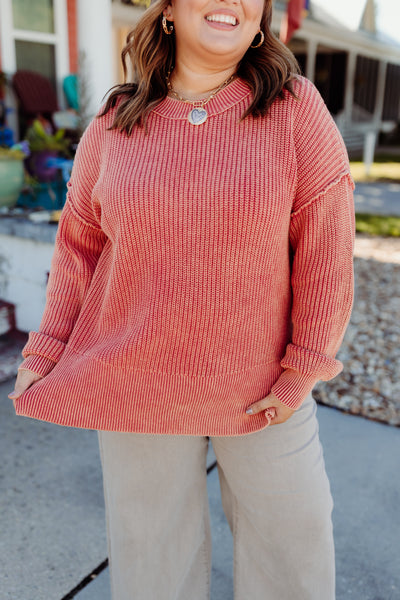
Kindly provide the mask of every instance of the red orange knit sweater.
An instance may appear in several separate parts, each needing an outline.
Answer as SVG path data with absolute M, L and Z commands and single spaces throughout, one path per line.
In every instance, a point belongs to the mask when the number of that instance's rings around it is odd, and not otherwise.
M 148 134 L 137 127 L 131 137 L 109 128 L 113 112 L 93 121 L 84 134 L 77 153 L 66 202 L 59 225 L 48 288 L 47 302 L 39 332 L 32 332 L 22 354 L 27 357 L 22 367 L 45 376 L 17 400 L 16 413 L 69 426 L 124 431 L 202 435 L 241 435 L 263 428 L 267 424 L 264 415 L 248 416 L 245 408 L 271 391 L 287 406 L 298 408 L 318 379 L 328 380 L 341 371 L 341 363 L 334 359 L 344 333 L 352 305 L 353 187 L 343 141 L 317 91 L 311 83 L 301 78 L 295 84 L 297 99 L 285 92 L 285 99 L 276 101 L 265 118 L 238 120 L 251 100 L 249 88 L 237 78 L 208 104 L 209 119 L 203 125 L 193 126 L 187 121 L 188 105 L 168 97 L 148 117 Z

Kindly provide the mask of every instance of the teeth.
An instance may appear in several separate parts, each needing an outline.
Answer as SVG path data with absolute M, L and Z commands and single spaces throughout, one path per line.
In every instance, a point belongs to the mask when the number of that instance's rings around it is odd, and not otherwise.
M 217 15 L 212 15 L 205 17 L 208 21 L 225 23 L 233 25 L 237 25 L 237 21 L 234 16 L 226 15 L 221 15 L 215 14 Z

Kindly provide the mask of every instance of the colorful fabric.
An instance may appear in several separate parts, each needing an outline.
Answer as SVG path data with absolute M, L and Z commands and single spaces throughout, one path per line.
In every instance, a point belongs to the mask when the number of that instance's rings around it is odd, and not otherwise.
M 309 9 L 309 4 L 308 0 L 289 0 L 286 11 L 283 17 L 281 26 L 280 37 L 281 41 L 286 44 L 290 41 L 295 31 L 301 27 L 304 16 L 306 16 Z

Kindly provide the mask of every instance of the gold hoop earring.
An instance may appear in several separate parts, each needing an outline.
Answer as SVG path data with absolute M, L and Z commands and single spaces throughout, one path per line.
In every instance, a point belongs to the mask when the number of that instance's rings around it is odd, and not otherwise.
M 167 24 L 167 20 L 166 16 L 163 16 L 162 21 L 162 26 L 164 31 L 166 35 L 171 35 L 173 31 L 174 28 L 173 25 L 168 26 Z
M 256 45 L 251 45 L 250 47 L 254 49 L 258 48 L 264 43 L 265 37 L 264 33 L 260 28 L 260 30 L 257 35 L 259 34 L 260 36 L 260 40 L 258 44 Z

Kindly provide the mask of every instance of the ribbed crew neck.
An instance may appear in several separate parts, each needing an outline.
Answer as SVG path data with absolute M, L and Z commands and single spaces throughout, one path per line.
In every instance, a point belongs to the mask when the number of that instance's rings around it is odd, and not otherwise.
M 251 91 L 246 82 L 239 78 L 236 78 L 224 88 L 211 100 L 206 105 L 207 112 L 209 117 L 219 114 L 227 110 L 251 94 Z M 168 96 L 152 111 L 155 113 L 167 118 L 179 120 L 186 120 L 191 109 L 191 104 L 182 101 Z

